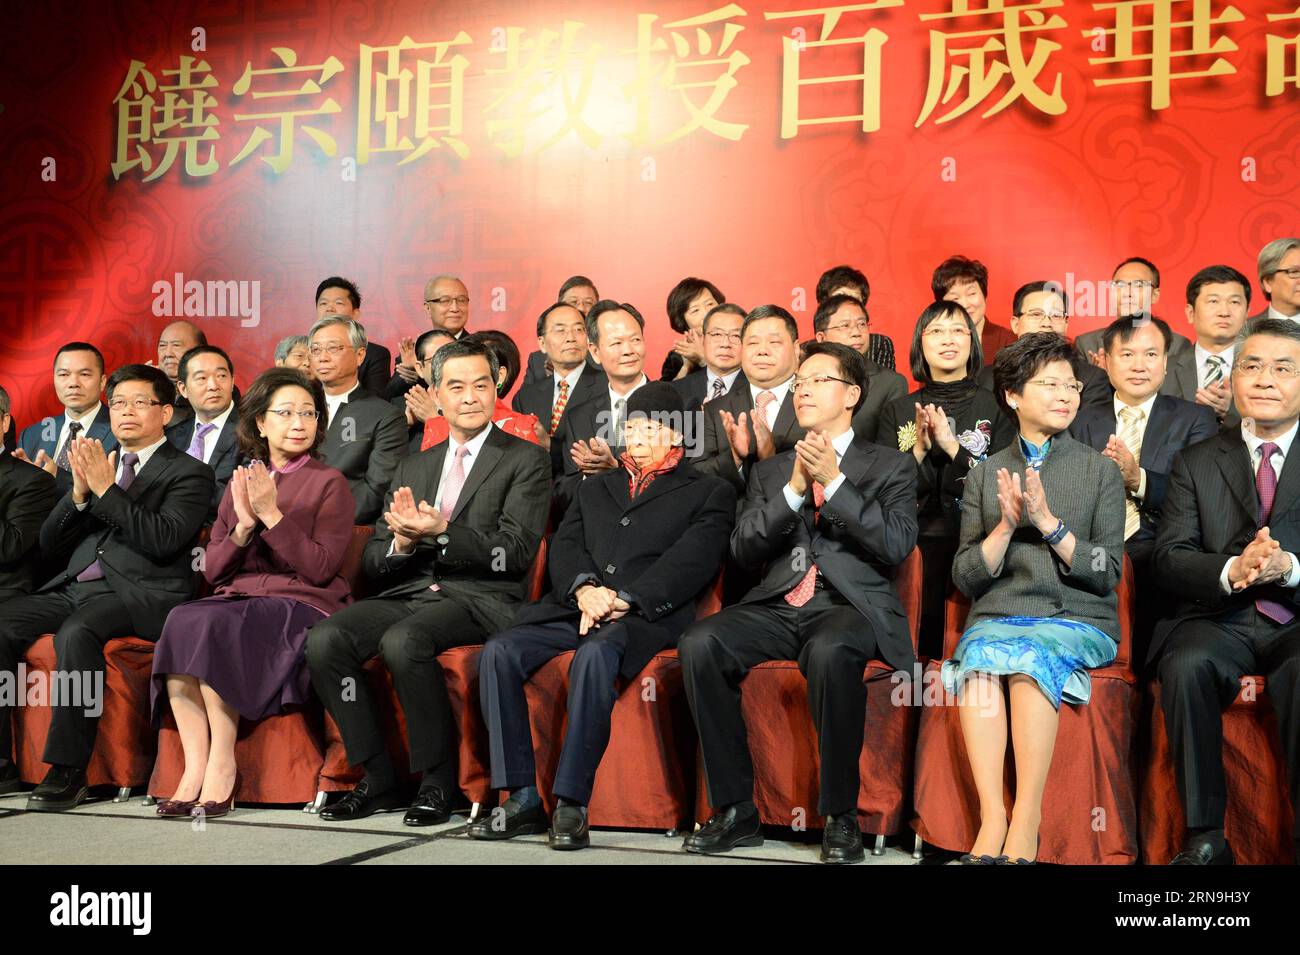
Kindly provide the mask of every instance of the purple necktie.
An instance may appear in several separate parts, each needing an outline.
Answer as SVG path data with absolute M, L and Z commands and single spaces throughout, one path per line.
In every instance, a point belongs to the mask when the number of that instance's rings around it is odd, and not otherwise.
M 136 477 L 135 468 L 139 456 L 135 453 L 129 452 L 122 455 L 121 473 L 116 483 L 123 491 L 130 487 Z M 84 582 L 102 579 L 105 577 L 98 558 L 75 577 L 77 581 Z
M 1271 461 L 1272 454 L 1279 450 L 1278 445 L 1272 442 L 1265 442 L 1260 447 L 1261 459 L 1256 474 L 1256 486 L 1260 504 L 1259 509 L 1259 528 L 1266 526 L 1270 517 L 1277 486 L 1277 476 Z M 1281 603 L 1272 600 L 1260 599 L 1255 602 L 1258 612 L 1280 624 L 1287 624 L 1295 618 L 1294 612 Z
M 201 462 L 204 462 L 204 444 L 206 436 L 216 428 L 214 423 L 199 424 L 186 453 L 193 458 Z

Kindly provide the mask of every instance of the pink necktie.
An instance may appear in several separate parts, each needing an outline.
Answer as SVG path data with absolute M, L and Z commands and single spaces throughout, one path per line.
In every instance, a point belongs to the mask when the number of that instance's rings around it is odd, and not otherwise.
M 455 460 L 442 488 L 439 508 L 443 517 L 449 521 L 455 509 L 458 497 L 465 483 L 466 476 L 464 461 L 469 452 L 468 447 L 463 445 L 456 449 Z
M 791 605 L 795 607 L 803 607 L 814 594 L 817 570 L 816 565 L 812 564 L 808 569 L 803 578 L 786 594 L 784 599 Z M 824 486 L 815 481 L 813 485 L 814 495 L 814 527 L 816 522 L 820 507 L 824 504 Z
M 757 411 L 763 418 L 764 424 L 770 426 L 767 415 L 768 408 L 776 399 L 775 393 L 765 390 L 759 393 L 756 400 Z
M 1274 442 L 1265 442 L 1260 446 L 1261 459 L 1256 475 L 1256 486 L 1260 504 L 1259 511 L 1259 527 L 1266 526 L 1270 517 L 1276 492 L 1277 476 L 1271 461 L 1272 454 L 1279 449 Z M 1260 599 L 1255 602 L 1258 612 L 1280 624 L 1290 623 L 1295 617 L 1295 613 L 1282 604 L 1272 600 Z

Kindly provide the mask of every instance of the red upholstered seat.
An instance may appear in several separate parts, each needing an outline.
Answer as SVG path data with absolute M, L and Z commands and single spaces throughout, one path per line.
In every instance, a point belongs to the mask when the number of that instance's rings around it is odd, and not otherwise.
M 1043 796 L 1038 861 L 1065 864 L 1131 864 L 1137 860 L 1136 786 L 1133 748 L 1138 714 L 1138 686 L 1130 665 L 1133 614 L 1132 567 L 1126 554 L 1117 596 L 1121 639 L 1114 664 L 1091 671 L 1091 701 L 1085 705 L 1062 704 L 1055 748 Z M 933 661 L 926 668 L 927 704 L 923 709 L 917 746 L 913 828 L 923 839 L 948 850 L 969 851 L 979 828 L 979 806 L 961 731 L 955 697 L 943 693 L 939 678 L 940 661 Z M 945 657 L 952 655 L 963 631 L 971 603 L 955 590 L 946 607 Z M 1014 788 L 1014 760 L 1009 742 L 1006 763 L 1006 801 L 1009 814 Z
M 823 821 L 816 811 L 820 768 L 816 733 L 807 700 L 807 683 L 794 660 L 765 661 L 752 669 L 741 684 L 742 712 L 747 728 L 755 781 L 755 804 L 764 825 L 819 829 Z M 916 707 L 895 705 L 896 682 L 893 669 L 880 661 L 870 661 L 863 674 L 867 687 L 867 710 L 860 764 L 861 785 L 858 800 L 859 823 L 866 832 L 882 837 L 897 831 L 903 821 L 909 793 L 917 718 Z M 922 561 L 919 549 L 914 549 L 898 570 L 893 586 L 908 617 L 914 652 L 917 646 L 922 580 Z M 702 765 L 697 789 L 697 818 L 703 822 L 710 814 Z
M 1223 713 L 1223 757 L 1228 793 L 1225 832 L 1238 864 L 1289 864 L 1294 862 L 1294 821 L 1275 713 L 1265 692 L 1266 682 L 1262 675 L 1243 676 L 1241 692 Z M 1143 863 L 1166 864 L 1181 848 L 1185 833 L 1185 814 L 1179 798 L 1162 710 L 1159 682 L 1151 683 L 1144 714 L 1151 728 L 1139 803 Z

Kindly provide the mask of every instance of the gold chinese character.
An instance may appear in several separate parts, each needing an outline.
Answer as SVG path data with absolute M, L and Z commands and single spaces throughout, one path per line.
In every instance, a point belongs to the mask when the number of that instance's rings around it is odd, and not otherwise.
M 1151 108 L 1157 110 L 1169 107 L 1172 81 L 1192 78 L 1215 77 L 1236 73 L 1236 68 L 1219 54 L 1237 51 L 1237 46 L 1227 35 L 1212 39 L 1211 27 L 1243 21 L 1243 16 L 1234 6 L 1227 6 L 1219 16 L 1212 16 L 1212 0 L 1129 0 L 1125 2 L 1093 3 L 1097 11 L 1112 10 L 1116 18 L 1116 28 L 1100 31 L 1115 38 L 1115 52 L 1113 56 L 1089 58 L 1091 64 L 1149 63 L 1150 72 L 1142 75 L 1094 79 L 1094 85 L 1101 86 L 1145 82 L 1151 83 Z M 1217 58 L 1208 68 L 1174 72 L 1174 58 L 1205 57 L 1213 55 Z M 1140 34 L 1150 34 L 1150 52 L 1135 52 L 1135 39 Z M 1175 49 L 1175 31 L 1190 31 L 1190 44 L 1184 49 Z M 1151 7 L 1151 23 L 1135 23 L 1136 9 Z M 1179 6 L 1180 14 L 1191 4 L 1190 19 L 1174 20 L 1174 8 Z M 1084 36 L 1092 36 L 1097 30 L 1084 30 Z
M 469 60 L 453 48 L 472 43 L 467 33 L 460 31 L 452 40 L 418 44 L 407 35 L 395 46 L 381 47 L 361 46 L 358 103 L 358 165 L 368 162 L 371 153 L 386 152 L 406 153 L 398 166 L 417 160 L 433 149 L 444 145 L 462 159 L 469 157 L 469 149 L 462 139 L 464 75 Z M 414 73 L 401 62 L 403 52 L 433 50 L 432 58 L 416 58 Z M 382 125 L 383 133 L 379 144 L 372 143 L 373 124 Z
M 1300 35 L 1289 38 L 1270 34 L 1266 38 L 1267 61 L 1266 66 L 1266 95 L 1272 96 L 1280 95 L 1288 82 L 1300 90 Z M 1291 14 L 1268 14 L 1268 22 L 1274 22 L 1300 20 L 1300 6 Z M 1290 55 L 1291 68 L 1294 72 L 1288 75 L 1285 71 L 1288 51 Z
M 192 177 L 211 175 L 219 168 L 214 155 L 215 146 L 209 145 L 206 159 L 199 159 L 200 143 L 210 143 L 218 139 L 218 118 L 207 111 L 217 103 L 207 90 L 218 85 L 207 62 L 182 55 L 178 70 L 162 70 L 163 78 L 176 77 L 174 85 L 160 85 L 141 61 L 132 60 L 126 78 L 114 99 L 118 108 L 115 159 L 110 168 L 115 178 L 138 166 L 150 173 L 143 181 L 153 181 L 168 171 L 184 146 L 185 172 Z M 145 147 L 150 144 L 166 148 L 162 158 L 155 167 L 154 157 Z
M 662 24 L 670 37 L 655 36 L 656 14 L 638 15 L 637 44 L 637 71 L 635 79 L 625 87 L 624 94 L 634 103 L 636 118 L 628 140 L 639 147 L 652 142 L 663 144 L 683 138 L 699 128 L 725 139 L 737 142 L 749 125 L 721 119 L 718 113 L 728 95 L 737 85 L 736 73 L 751 62 L 747 55 L 733 46 L 744 27 L 729 20 L 747 15 L 744 9 L 733 3 L 700 15 Z M 656 138 L 651 130 L 652 95 L 655 90 L 678 93 L 689 118 L 684 124 Z M 722 30 L 712 33 L 706 28 L 720 24 Z
M 251 91 L 251 98 L 255 101 L 288 97 L 303 98 L 321 93 L 321 85 L 345 69 L 336 57 L 331 56 L 321 65 L 297 66 L 297 52 L 288 48 L 279 47 L 271 49 L 283 65 L 279 67 L 255 70 L 250 62 L 232 89 L 237 97 L 250 93 L 254 78 L 269 78 L 298 73 L 319 74 L 316 78 L 309 77 L 296 89 L 268 89 Z M 339 113 L 341 109 L 334 99 L 327 97 L 324 103 L 318 106 L 234 115 L 235 121 L 279 121 L 278 151 L 273 155 L 260 157 L 278 174 L 284 172 L 292 162 L 297 118 Z M 273 134 L 265 128 L 259 126 L 229 165 L 234 166 L 251 154 Z M 303 125 L 301 129 L 314 139 L 325 154 L 332 157 L 337 153 L 337 144 L 330 134 L 314 126 Z
M 1023 44 L 1034 34 L 1063 28 L 1068 24 L 1057 13 L 1047 17 L 1043 11 L 1062 7 L 1062 0 L 1044 0 L 1017 5 L 1005 5 L 1003 0 L 986 0 L 987 7 L 971 9 L 969 0 L 952 0 L 950 11 L 919 15 L 922 21 L 975 17 L 996 17 L 1002 22 L 995 27 L 950 33 L 930 30 L 930 72 L 927 96 L 915 126 L 919 127 L 941 102 L 947 104 L 965 83 L 966 98 L 936 120 L 936 124 L 950 121 L 982 103 L 1009 74 L 1011 82 L 1004 95 L 981 115 L 984 119 L 1000 112 L 1021 96 L 1036 109 L 1048 115 L 1063 115 L 1067 107 L 1061 94 L 1062 76 L 1057 72 L 1050 94 L 1036 83 L 1051 54 L 1060 49 L 1062 44 L 1040 37 L 1033 37 L 1033 48 L 1027 59 Z M 954 65 L 945 85 L 946 68 L 950 56 L 967 58 L 969 65 Z M 1005 53 L 1005 62 L 997 57 Z
M 802 126 L 848 122 L 861 123 L 862 132 L 874 132 L 880 128 L 880 50 L 889 37 L 876 27 L 861 34 L 832 40 L 830 36 L 844 14 L 903 6 L 903 0 L 874 0 L 874 2 L 786 12 L 764 13 L 766 20 L 820 16 L 822 20 L 819 40 L 803 41 L 788 35 L 783 37 L 783 67 L 781 137 L 786 140 L 795 137 Z M 840 83 L 861 84 L 862 112 L 855 115 L 827 116 L 804 119 L 800 117 L 800 95 L 802 87 Z M 803 52 L 814 49 L 861 44 L 863 51 L 862 71 L 858 73 L 802 79 L 800 68 Z
M 510 27 L 505 31 L 504 66 L 485 70 L 486 75 L 505 78 L 505 83 L 494 88 L 496 95 L 488 105 L 487 131 L 497 147 L 510 157 L 522 155 L 530 130 L 535 137 L 550 131 L 535 151 L 545 150 L 572 131 L 589 147 L 595 148 L 602 138 L 583 118 L 592 89 L 596 64 L 603 47 L 595 44 L 580 52 L 577 47 L 577 35 L 583 28 L 583 23 L 566 20 L 561 31 L 542 29 L 536 36 L 527 37 L 524 28 Z M 558 124 L 549 118 L 552 114 L 563 114 Z

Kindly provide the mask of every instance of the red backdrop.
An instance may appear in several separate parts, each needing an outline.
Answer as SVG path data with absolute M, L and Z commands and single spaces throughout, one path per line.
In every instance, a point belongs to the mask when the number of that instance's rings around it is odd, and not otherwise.
M 1032 82 L 1049 94 L 1059 74 L 1062 111 L 1052 115 L 1022 95 L 986 118 L 1014 81 L 1003 75 L 975 109 L 940 123 L 968 90 L 959 72 L 953 97 L 921 121 L 937 34 L 1003 27 L 1003 14 L 924 20 L 952 4 L 925 0 L 845 14 L 830 35 L 844 46 L 803 48 L 799 78 L 861 73 L 867 30 L 881 31 L 878 129 L 854 120 L 805 126 L 783 139 L 783 36 L 819 40 L 821 15 L 768 20 L 765 14 L 812 8 L 812 0 L 745 0 L 702 27 L 670 24 L 724 8 L 722 1 L 421 2 L 85 3 L 55 1 L 8 10 L 10 44 L 0 65 L 0 121 L 8 171 L 0 181 L 0 375 L 22 424 L 56 409 L 48 364 L 59 343 L 77 337 L 98 343 L 112 365 L 152 357 L 164 316 L 155 315 L 153 283 L 174 278 L 260 283 L 260 322 L 244 328 L 238 316 L 202 319 L 212 341 L 229 348 L 243 386 L 267 363 L 276 340 L 307 328 L 316 280 L 338 272 L 359 282 L 371 337 L 388 345 L 425 327 L 421 286 L 432 273 L 459 272 L 472 294 L 472 328 L 502 327 L 530 350 L 535 317 L 569 273 L 590 274 L 604 295 L 636 303 L 647 315 L 652 370 L 672 340 L 662 306 L 670 286 L 688 273 L 708 277 L 741 305 L 791 304 L 809 333 L 815 278 L 828 265 L 851 262 L 871 277 L 873 323 L 894 338 L 903 357 L 935 263 L 954 251 L 980 257 L 991 268 L 990 317 L 1004 322 L 1014 287 L 1035 278 L 1105 281 L 1118 258 L 1139 253 L 1164 270 L 1164 314 L 1182 327 L 1183 286 L 1197 267 L 1224 261 L 1254 276 L 1254 257 L 1265 240 L 1298 231 L 1296 81 L 1268 94 L 1266 37 L 1294 38 L 1300 19 L 1269 21 L 1266 15 L 1294 13 L 1296 0 L 1207 5 L 1223 21 L 1206 29 L 1218 53 L 1174 59 L 1176 71 L 1231 67 L 1216 77 L 1173 80 L 1167 108 L 1154 108 L 1151 81 L 1098 85 L 1097 80 L 1140 77 L 1144 63 L 1091 63 L 1123 45 L 1104 31 L 1117 25 L 1113 4 L 1038 2 L 1011 17 L 1030 31 L 1003 43 L 1030 56 L 1039 39 L 1054 44 Z M 447 141 L 404 164 L 390 151 L 357 165 L 361 47 L 448 41 L 466 34 L 427 75 L 447 80 L 446 57 L 463 55 L 461 158 Z M 167 123 L 163 99 L 183 56 L 195 57 L 190 83 L 209 79 L 207 109 L 170 118 L 217 118 L 215 139 L 197 141 L 190 172 L 183 147 L 156 180 L 168 136 L 212 134 Z M 117 101 L 134 59 L 155 79 L 154 142 L 125 141 Z M 798 118 L 863 113 L 861 80 L 802 87 Z M 338 111 L 297 119 L 292 160 L 278 173 L 260 158 L 277 152 L 280 121 L 237 119 L 237 115 L 320 109 L 329 100 Z M 684 96 L 701 110 L 729 67 L 735 79 L 708 123 L 666 143 L 691 117 Z M 403 53 L 413 105 L 429 50 Z M 566 17 L 580 25 L 565 42 L 519 47 L 545 28 L 562 31 Z M 653 14 L 646 36 L 664 45 L 638 60 L 638 14 Z M 286 64 L 273 48 L 293 50 L 298 73 L 240 75 Z M 938 56 L 940 87 L 971 59 Z M 113 172 L 114 159 L 138 157 L 137 146 L 155 163 Z M 511 105 L 535 114 L 514 140 Z M 232 165 L 258 127 L 271 135 Z M 1152 2 L 1135 2 L 1136 23 L 1152 23 Z M 1188 49 L 1193 31 L 1174 30 L 1172 49 Z M 1073 333 L 1102 325 L 1101 316 L 1079 316 Z M 1292 44 L 1275 76 L 1296 74 Z M 1192 17 L 1198 5 L 1178 1 L 1174 19 Z M 638 114 L 638 77 L 651 77 Z M 409 115 L 398 132 L 419 142 Z M 741 27 L 721 51 L 726 23 Z M 565 102 L 578 117 L 566 132 Z M 1141 32 L 1134 49 L 1153 48 Z

